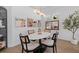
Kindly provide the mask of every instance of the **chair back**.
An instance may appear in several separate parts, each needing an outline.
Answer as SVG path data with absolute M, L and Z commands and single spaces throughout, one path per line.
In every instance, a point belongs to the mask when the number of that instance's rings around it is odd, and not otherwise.
M 57 32 L 53 34 L 52 39 L 52 41 L 53 39 L 55 44 L 56 42 L 58 37 L 58 33 Z
M 23 35 L 21 33 L 19 35 L 20 36 L 20 42 L 21 42 L 22 49 L 28 50 L 27 43 L 30 43 L 30 41 L 28 35 Z M 24 47 L 25 44 L 25 47 Z M 25 49 L 26 48 L 26 49 Z

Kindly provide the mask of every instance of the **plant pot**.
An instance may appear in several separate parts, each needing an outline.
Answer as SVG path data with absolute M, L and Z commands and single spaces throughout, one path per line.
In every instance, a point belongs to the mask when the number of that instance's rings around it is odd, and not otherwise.
M 75 45 L 79 44 L 78 43 L 78 40 L 72 40 L 71 43 Z

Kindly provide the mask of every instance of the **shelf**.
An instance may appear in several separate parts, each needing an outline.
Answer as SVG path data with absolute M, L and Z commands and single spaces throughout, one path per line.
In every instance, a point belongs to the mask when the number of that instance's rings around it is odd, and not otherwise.
M 7 11 L 4 7 L 0 7 L 0 16 L 1 14 L 0 19 L 0 49 L 2 49 L 7 47 Z
M 5 28 L 5 26 L 0 26 L 0 28 Z
M 0 49 L 4 48 L 5 46 L 5 41 L 0 41 Z
M 2 33 L 1 35 L 0 33 L 0 37 L 3 37 Z

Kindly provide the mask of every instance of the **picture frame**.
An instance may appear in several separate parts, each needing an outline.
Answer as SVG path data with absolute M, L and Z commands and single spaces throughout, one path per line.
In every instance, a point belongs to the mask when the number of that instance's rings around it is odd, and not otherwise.
M 26 27 L 26 20 L 22 18 L 17 18 L 16 21 L 16 27 Z
M 27 18 L 27 27 L 37 27 L 37 21 L 36 21 L 32 18 Z
M 52 21 L 46 21 L 45 25 L 45 29 L 50 30 L 59 30 L 59 20 L 54 20 Z

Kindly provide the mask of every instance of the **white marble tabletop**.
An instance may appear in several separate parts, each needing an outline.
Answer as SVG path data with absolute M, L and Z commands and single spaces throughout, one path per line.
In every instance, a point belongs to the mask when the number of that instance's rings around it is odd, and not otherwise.
M 37 40 L 49 37 L 51 34 L 52 33 L 46 32 L 41 32 L 40 34 L 38 33 L 30 34 L 29 37 L 30 40 Z

